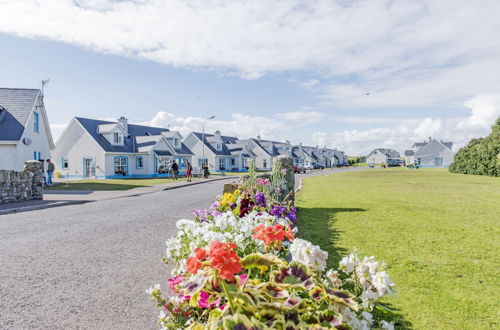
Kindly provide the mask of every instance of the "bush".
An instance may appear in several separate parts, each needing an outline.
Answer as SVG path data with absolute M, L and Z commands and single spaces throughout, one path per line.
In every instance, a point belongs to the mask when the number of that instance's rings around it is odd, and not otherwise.
M 498 118 L 495 124 L 492 128 L 492 133 L 484 138 L 480 138 L 472 139 L 467 146 L 460 149 L 456 154 L 454 160 L 449 169 L 450 172 L 454 173 L 473 174 L 477 175 L 500 176 L 500 118 Z

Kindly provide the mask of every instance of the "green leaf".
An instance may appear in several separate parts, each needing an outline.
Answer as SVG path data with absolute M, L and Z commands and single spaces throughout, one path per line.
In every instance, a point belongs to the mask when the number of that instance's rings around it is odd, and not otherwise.
M 257 268 L 262 269 L 283 264 L 283 261 L 278 257 L 274 255 L 270 254 L 253 253 L 247 256 L 240 260 L 241 266 L 247 269 Z

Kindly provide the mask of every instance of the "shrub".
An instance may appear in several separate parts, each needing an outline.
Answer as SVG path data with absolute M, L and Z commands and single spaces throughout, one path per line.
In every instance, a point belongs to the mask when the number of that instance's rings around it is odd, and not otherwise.
M 468 145 L 460 149 L 456 154 L 453 162 L 450 166 L 449 171 L 453 173 L 473 174 L 477 175 L 500 176 L 500 118 L 498 118 L 495 124 L 492 128 L 492 132 L 488 137 L 472 139 Z

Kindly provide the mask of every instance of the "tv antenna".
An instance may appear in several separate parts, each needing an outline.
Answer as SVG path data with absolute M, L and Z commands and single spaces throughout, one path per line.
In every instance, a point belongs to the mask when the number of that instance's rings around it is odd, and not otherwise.
M 44 93 L 44 89 L 45 85 L 47 85 L 49 83 L 50 79 L 51 78 L 47 78 L 47 79 L 41 81 L 41 93 L 43 97 Z

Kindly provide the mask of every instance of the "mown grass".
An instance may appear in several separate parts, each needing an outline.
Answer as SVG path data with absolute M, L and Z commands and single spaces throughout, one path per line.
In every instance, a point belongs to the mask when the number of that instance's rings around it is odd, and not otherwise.
M 45 186 L 44 190 L 71 190 L 94 191 L 126 190 L 129 190 L 134 188 L 152 186 L 174 182 L 185 181 L 187 178 L 179 178 L 178 180 L 174 180 L 167 178 L 152 178 L 148 179 L 114 179 L 100 180 L 96 179 L 86 180 L 70 180 L 66 182 L 55 183 L 52 187 Z
M 299 236 L 314 242 L 330 253 L 330 266 L 336 265 L 341 256 L 355 249 L 362 255 L 374 256 L 390 265 L 389 273 L 397 286 L 397 295 L 384 300 L 397 310 L 392 317 L 400 328 L 431 329 L 475 329 L 498 328 L 500 294 L 499 289 L 500 267 L 500 237 L 499 232 L 500 210 L 500 178 L 451 174 L 445 170 L 433 169 L 408 170 L 404 169 L 371 169 L 373 170 L 341 173 L 304 179 L 303 190 L 298 194 L 297 203 L 299 210 Z

